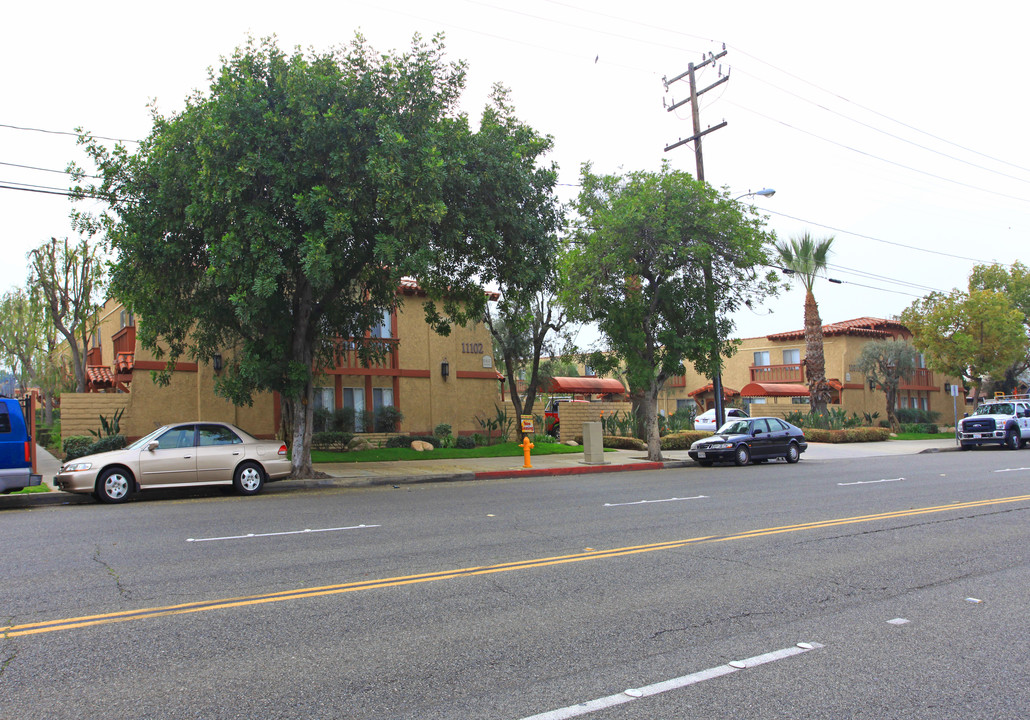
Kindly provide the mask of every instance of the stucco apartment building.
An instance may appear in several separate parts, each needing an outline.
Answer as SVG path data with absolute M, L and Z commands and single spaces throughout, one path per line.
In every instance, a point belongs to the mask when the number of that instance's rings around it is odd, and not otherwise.
M 750 407 L 752 414 L 784 416 L 792 411 L 809 411 L 807 381 L 803 365 L 805 346 L 803 329 L 743 339 L 735 354 L 725 358 L 722 378 L 725 402 L 730 406 Z M 864 375 L 856 366 L 864 344 L 874 340 L 911 338 L 911 332 L 903 325 L 886 319 L 863 317 L 823 326 L 826 376 L 833 388 L 831 407 L 843 408 L 848 414 L 878 413 L 881 420 L 886 418 L 886 400 L 882 390 L 870 388 Z M 928 369 L 920 358 L 920 367 L 900 385 L 898 407 L 923 409 L 940 413 L 939 422 L 951 425 L 955 419 L 955 407 L 960 418 L 965 409 L 965 398 L 962 389 L 953 403 L 951 385 L 960 381 L 956 378 L 942 376 Z M 686 405 L 696 404 L 700 411 L 714 407 L 714 394 L 709 380 L 700 376 L 692 367 L 688 367 L 686 374 L 667 383 L 659 402 L 659 410 L 669 414 Z
M 329 409 L 349 407 L 359 411 L 394 405 L 403 415 L 398 431 L 428 435 L 438 423 L 451 424 L 455 433 L 470 433 L 482 430 L 475 417 L 492 416 L 499 396 L 499 376 L 493 366 L 491 335 L 484 325 L 456 326 L 448 337 L 437 335 L 425 321 L 421 303 L 424 295 L 414 282 L 404 281 L 398 289 L 399 309 L 384 315 L 382 322 L 365 337 L 342 341 L 335 365 L 320 372 L 314 406 Z M 137 344 L 136 319 L 116 300 L 108 300 L 101 313 L 100 322 L 87 353 L 87 394 L 62 394 L 62 436 L 79 435 L 99 427 L 98 414 L 109 418 L 121 409 L 120 431 L 129 438 L 141 437 L 159 425 L 198 419 L 230 422 L 259 437 L 274 437 L 280 424 L 279 399 L 276 393 L 255 394 L 252 405 L 236 407 L 214 393 L 214 384 L 231 351 L 196 362 L 177 362 L 167 387 L 155 384 L 150 371 L 164 369 L 165 363 Z M 355 349 L 361 341 L 387 344 L 387 357 L 370 368 L 361 366 Z

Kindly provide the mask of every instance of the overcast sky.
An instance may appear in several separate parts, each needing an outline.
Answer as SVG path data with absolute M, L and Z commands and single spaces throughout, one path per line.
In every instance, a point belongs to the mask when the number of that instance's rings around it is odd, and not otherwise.
M 686 82 L 662 85 L 711 52 L 729 51 L 718 65 L 731 79 L 701 98 L 702 126 L 729 123 L 703 140 L 706 180 L 737 195 L 774 187 L 775 197 L 753 199 L 780 238 L 805 232 L 836 237 L 829 275 L 844 284 L 817 283 L 816 293 L 824 323 L 864 316 L 893 317 L 926 292 L 964 286 L 974 264 L 1022 259 L 1030 236 L 1030 158 L 1026 138 L 1029 4 L 1014 2 L 788 2 L 610 2 L 578 0 L 405 0 L 306 2 L 76 2 L 58 2 L 19 3 L 5 9 L 0 52 L 5 81 L 0 126 L 0 212 L 5 259 L 0 266 L 0 290 L 25 285 L 27 252 L 48 238 L 70 236 L 68 198 L 27 190 L 67 189 L 67 162 L 85 158 L 69 133 L 80 126 L 98 135 L 131 141 L 150 132 L 149 100 L 165 113 L 176 111 L 192 89 L 207 89 L 207 70 L 252 36 L 276 34 L 282 47 L 328 48 L 348 43 L 359 30 L 377 50 L 405 49 L 414 33 L 445 33 L 449 56 L 470 64 L 464 110 L 477 119 L 493 82 L 509 85 L 518 115 L 554 139 L 563 200 L 574 197 L 581 163 L 592 162 L 597 173 L 655 169 L 667 158 L 676 168 L 694 172 L 694 156 L 689 144 L 665 153 L 664 147 L 692 133 L 688 106 L 668 113 L 663 106 L 688 96 Z M 739 335 L 745 337 L 802 328 L 803 291 L 797 289 L 736 318 Z M 701 88 L 719 80 L 719 68 L 699 74 Z

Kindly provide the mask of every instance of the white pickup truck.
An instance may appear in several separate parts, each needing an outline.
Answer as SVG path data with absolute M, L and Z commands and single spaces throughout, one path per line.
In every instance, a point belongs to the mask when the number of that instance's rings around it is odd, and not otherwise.
M 969 450 L 978 445 L 991 444 L 999 444 L 1008 449 L 1014 450 L 1024 447 L 1030 437 L 1030 400 L 1025 396 L 1004 396 L 982 402 L 974 414 L 959 421 L 958 431 L 961 450 Z

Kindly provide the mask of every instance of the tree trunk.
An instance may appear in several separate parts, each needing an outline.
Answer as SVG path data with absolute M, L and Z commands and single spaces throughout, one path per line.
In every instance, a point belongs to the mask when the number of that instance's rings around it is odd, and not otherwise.
M 647 395 L 642 404 L 646 431 L 647 451 L 648 461 L 659 462 L 663 461 L 659 428 L 657 417 L 657 400 L 661 387 L 658 383 L 652 382 Z
M 813 294 L 809 291 L 806 295 L 804 314 L 805 318 L 805 336 L 806 352 L 805 365 L 810 397 L 810 409 L 812 413 L 824 415 L 827 413 L 827 405 L 830 398 L 830 387 L 826 381 L 825 372 L 825 362 L 823 346 L 823 337 L 818 307 Z
M 897 392 L 889 386 L 885 388 L 885 393 L 887 408 L 887 419 L 890 426 L 891 432 L 896 433 L 900 432 L 900 424 L 898 420 L 896 412 Z

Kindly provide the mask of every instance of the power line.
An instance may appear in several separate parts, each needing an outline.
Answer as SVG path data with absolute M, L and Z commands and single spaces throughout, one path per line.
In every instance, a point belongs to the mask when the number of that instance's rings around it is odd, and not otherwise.
M 70 136 L 78 138 L 81 134 L 77 132 L 50 130 L 38 128 L 18 126 L 9 124 L 0 123 L 0 128 L 5 128 L 23 131 L 37 132 L 47 134 Z M 109 137 L 89 134 L 89 136 L 97 139 L 118 142 L 141 143 L 137 140 Z
M 50 169 L 27 165 L 4 162 L 0 162 L 0 166 L 5 166 L 31 170 L 45 172 L 63 174 L 72 174 L 71 171 Z M 84 177 L 97 178 L 98 180 L 101 176 L 91 175 L 84 175 Z
M 917 247 L 854 232 L 817 222 L 808 220 L 780 212 L 763 208 L 762 212 L 772 214 L 830 230 L 834 232 L 841 233 L 911 250 L 968 261 L 980 264 L 993 264 L 989 262 L 975 258 Z

